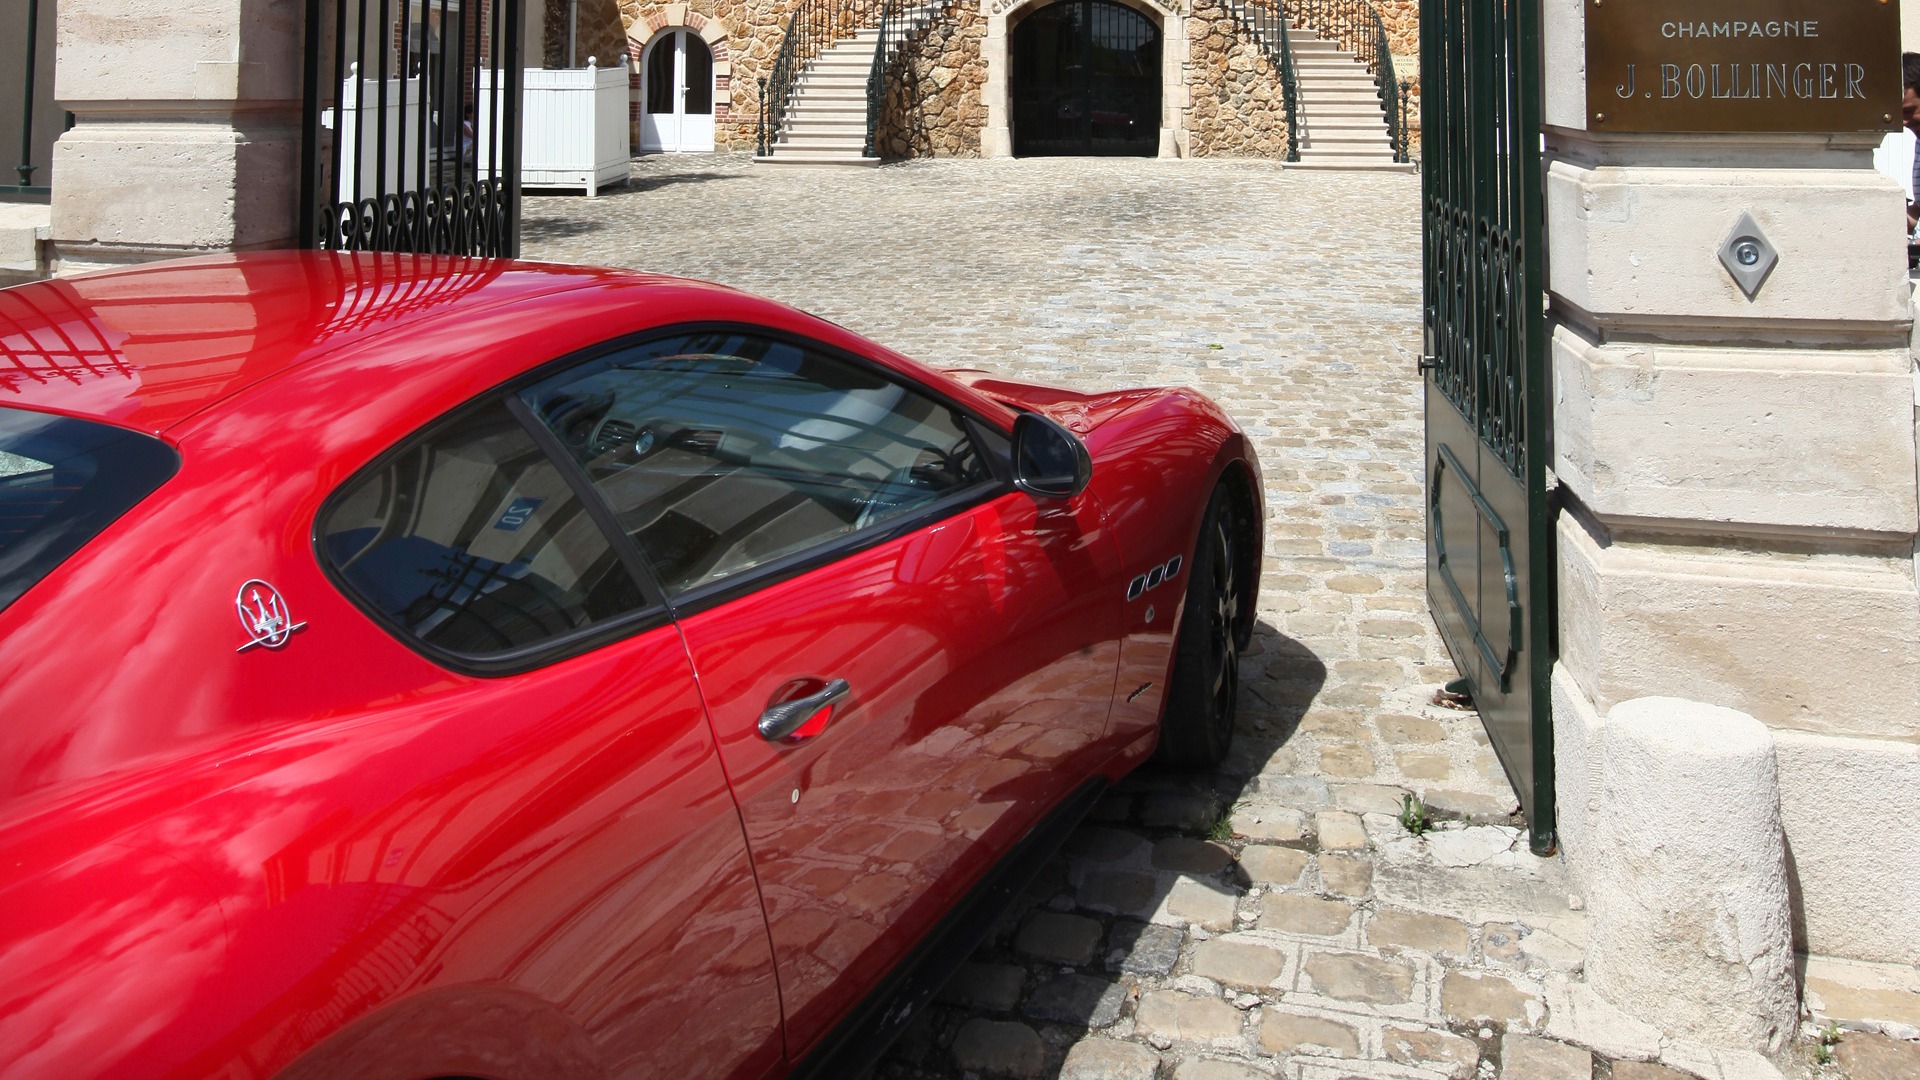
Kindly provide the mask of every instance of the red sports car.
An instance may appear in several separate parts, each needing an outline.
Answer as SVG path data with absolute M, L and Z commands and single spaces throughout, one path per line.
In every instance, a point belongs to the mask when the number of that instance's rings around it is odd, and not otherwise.
M 878 1055 L 1107 785 L 1151 756 L 1203 765 L 1225 752 L 1259 573 L 1262 484 L 1249 441 L 1212 402 L 1179 388 L 1089 395 L 924 367 L 827 322 L 724 287 L 626 272 L 415 256 L 261 253 L 157 265 L 0 290 L 0 1073 L 10 1078 L 289 1077 L 680 1078 L 847 1074 Z

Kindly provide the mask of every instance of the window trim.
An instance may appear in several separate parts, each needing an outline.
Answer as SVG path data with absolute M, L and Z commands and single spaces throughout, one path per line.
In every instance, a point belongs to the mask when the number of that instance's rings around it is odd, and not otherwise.
M 978 448 L 992 479 L 950 494 L 877 527 L 846 534 L 697 587 L 676 598 L 667 597 L 646 554 L 624 530 L 586 472 L 519 396 L 529 386 L 613 353 L 677 336 L 714 331 L 752 334 L 826 355 L 930 398 L 956 413 L 976 441 L 983 432 L 1008 437 L 990 418 L 930 386 L 863 355 L 796 332 L 754 323 L 725 320 L 702 320 L 655 327 L 598 342 L 544 362 L 484 390 L 421 427 L 408 431 L 344 479 L 321 501 L 309 528 L 310 548 L 323 574 L 339 594 L 402 646 L 444 669 L 475 677 L 495 678 L 528 673 L 660 628 L 896 539 L 1013 493 L 1009 459 L 985 446 Z M 326 553 L 320 525 L 355 483 L 434 434 L 495 403 L 504 406 L 552 462 L 634 580 L 648 606 L 623 616 L 528 647 L 483 657 L 456 653 L 424 641 L 385 615 L 348 582 Z
M 454 426 L 487 407 L 504 404 L 500 387 L 494 387 L 405 435 L 338 484 L 321 502 L 310 527 L 311 550 L 325 577 L 341 595 L 396 641 L 440 667 L 474 677 L 499 677 L 521 674 L 559 663 L 615 642 L 672 624 L 672 615 L 648 577 L 633 577 L 646 606 L 607 621 L 513 650 L 482 656 L 454 652 L 420 638 L 379 609 L 354 586 L 327 553 L 320 527 L 357 483 L 444 430 Z M 597 498 L 582 501 L 582 508 L 605 536 L 607 529 L 598 511 L 602 504 Z M 634 572 L 623 543 L 608 535 L 609 547 L 631 577 Z M 570 461 L 558 462 L 558 470 L 577 499 L 582 497 L 567 467 Z M 539 452 L 552 461 L 552 452 L 536 433 L 528 432 Z M 509 403 L 505 410 L 524 428 L 527 421 Z
M 648 578 L 676 621 L 704 612 L 918 530 L 1014 492 L 1009 459 L 983 446 L 978 451 L 993 476 L 988 480 L 940 498 L 877 528 L 855 531 L 757 565 L 727 578 L 706 582 L 676 597 L 666 596 L 649 559 L 632 537 L 617 527 L 617 519 L 595 488 L 592 496 L 615 524 L 618 542 L 629 546 L 647 568 Z M 758 324 L 727 321 L 696 321 L 655 328 L 601 342 L 544 365 L 502 386 L 505 393 L 520 403 L 525 423 L 536 424 L 560 452 L 557 456 L 561 470 L 592 488 L 592 480 L 518 396 L 522 390 L 573 367 L 652 342 L 703 332 L 729 332 L 750 334 L 822 354 L 928 398 L 960 417 L 970 439 L 979 440 L 981 429 L 1006 437 L 990 420 L 929 385 L 906 376 L 866 356 L 797 333 Z

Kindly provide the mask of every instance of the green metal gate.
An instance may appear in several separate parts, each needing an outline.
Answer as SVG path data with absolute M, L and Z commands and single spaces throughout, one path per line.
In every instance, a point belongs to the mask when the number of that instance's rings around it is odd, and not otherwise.
M 1538 0 L 1423 0 L 1421 11 L 1424 241 L 1425 403 L 1428 499 L 1428 593 L 1435 619 L 1526 814 L 1535 853 L 1549 854 L 1555 846 L 1549 679 L 1555 652 L 1553 521 L 1548 481 L 1551 435 L 1548 356 L 1544 315 L 1545 263 Z

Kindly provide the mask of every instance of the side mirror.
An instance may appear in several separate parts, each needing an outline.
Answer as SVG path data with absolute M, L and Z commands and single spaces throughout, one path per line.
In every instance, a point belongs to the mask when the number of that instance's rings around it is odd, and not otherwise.
M 1064 426 L 1040 414 L 1028 412 L 1017 416 L 1013 431 L 1013 469 L 1015 486 L 1021 490 L 1040 497 L 1063 499 L 1070 498 L 1085 489 L 1091 480 L 1092 466 L 1090 455 L 1084 444 Z

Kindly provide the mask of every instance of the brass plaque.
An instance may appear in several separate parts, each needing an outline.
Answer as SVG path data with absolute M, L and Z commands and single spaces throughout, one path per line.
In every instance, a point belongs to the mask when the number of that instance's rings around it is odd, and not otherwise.
M 1586 0 L 1586 46 L 1589 130 L 1636 132 L 1796 132 L 1891 131 L 1899 127 L 1902 96 L 1898 5 L 1890 0 Z

